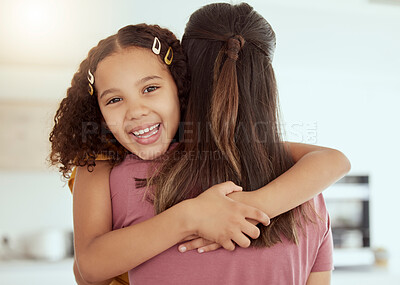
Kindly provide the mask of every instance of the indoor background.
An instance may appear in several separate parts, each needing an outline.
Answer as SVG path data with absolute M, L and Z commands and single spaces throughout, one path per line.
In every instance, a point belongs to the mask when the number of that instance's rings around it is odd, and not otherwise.
M 288 140 L 336 148 L 344 152 L 351 161 L 352 167 L 349 178 L 325 191 L 327 200 L 342 201 L 349 204 L 333 205 L 332 210 L 346 217 L 354 217 L 363 211 L 363 220 L 367 217 L 369 245 L 360 244 L 357 230 L 349 231 L 341 237 L 347 239 L 336 250 L 337 258 L 336 269 L 333 274 L 333 284 L 400 284 L 400 251 L 398 217 L 398 206 L 400 199 L 399 167 L 400 77 L 400 0 L 248 0 L 250 4 L 270 22 L 277 36 L 277 46 L 273 64 L 275 69 L 278 83 L 285 135 Z M 205 4 L 216 1 L 162 1 L 52 0 L 0 0 L 0 253 L 0 284 L 54 284 L 73 284 L 71 249 L 72 213 L 72 199 L 65 182 L 55 168 L 49 168 L 46 159 L 49 150 L 48 135 L 57 105 L 66 92 L 73 75 L 90 48 L 125 25 L 140 23 L 158 24 L 170 29 L 180 38 L 190 14 Z M 339 192 L 343 194 L 339 200 L 335 195 Z M 347 193 L 363 193 L 352 196 Z

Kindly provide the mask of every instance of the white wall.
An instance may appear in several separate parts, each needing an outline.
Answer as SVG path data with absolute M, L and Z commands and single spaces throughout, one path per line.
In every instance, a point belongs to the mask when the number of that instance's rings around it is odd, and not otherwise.
M 292 24 L 282 24 L 283 31 L 277 31 L 278 41 L 275 63 L 280 87 L 280 96 L 284 115 L 287 121 L 317 122 L 317 144 L 335 147 L 346 153 L 352 161 L 352 174 L 369 174 L 371 179 L 371 204 L 372 242 L 373 246 L 383 246 L 398 252 L 400 248 L 396 238 L 400 232 L 397 227 L 390 223 L 400 195 L 400 187 L 397 179 L 399 152 L 397 145 L 400 137 L 397 131 L 400 118 L 398 110 L 400 87 L 399 55 L 400 41 L 396 31 L 400 28 L 400 7 L 361 6 L 356 10 L 346 10 L 346 4 L 339 9 L 321 8 L 310 12 L 305 9 L 285 9 L 287 19 L 291 19 Z M 282 42 L 279 46 L 279 34 L 282 38 Z
M 0 214 L 1 220 L 0 235 L 5 234 L 11 237 L 15 237 L 21 234 L 36 232 L 39 229 L 49 229 L 68 230 L 72 229 L 72 196 L 66 188 L 63 188 L 66 182 L 61 181 L 60 176 L 56 173 L 48 171 L 38 172 L 14 172 L 2 171 L 0 174 L 0 185 L 2 198 L 0 202 Z
M 400 6 L 372 4 L 365 0 L 337 1 L 249 1 L 272 25 L 277 35 L 277 47 L 274 63 L 279 85 L 281 103 L 289 137 L 298 141 L 307 141 L 306 125 L 316 123 L 317 140 L 308 142 L 339 148 L 352 160 L 352 174 L 369 174 L 371 178 L 371 194 L 372 242 L 374 246 L 384 246 L 394 252 L 400 252 L 400 246 L 395 239 L 400 233 L 394 221 L 398 202 L 400 198 L 400 188 L 397 177 L 399 156 L 397 145 L 398 138 L 400 74 L 400 39 L 398 35 L 400 28 Z M 13 26 L 6 22 L 11 20 L 14 3 L 25 2 L 6 0 L 0 3 L 0 36 L 1 40 L 0 59 L 0 99 L 10 99 L 25 100 L 30 99 L 58 101 L 64 95 L 73 73 L 90 48 L 102 38 L 117 31 L 123 25 L 140 22 L 155 23 L 171 28 L 178 36 L 182 35 L 185 24 L 191 12 L 209 1 L 58 1 L 61 5 L 50 8 L 57 17 L 46 24 L 54 27 L 38 39 L 31 36 L 23 38 L 16 32 L 12 33 Z M 0 170 L 0 192 L 3 197 L 0 201 L 0 233 L 22 231 L 31 227 L 41 226 L 71 227 L 70 197 L 67 188 L 60 189 L 63 185 L 56 172 L 24 173 L 11 173 L 6 170 Z M 48 5 L 49 1 L 38 1 L 38 5 Z

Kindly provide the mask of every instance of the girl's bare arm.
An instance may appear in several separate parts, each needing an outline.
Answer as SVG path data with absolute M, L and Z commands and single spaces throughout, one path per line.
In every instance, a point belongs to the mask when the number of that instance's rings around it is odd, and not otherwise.
M 106 280 L 102 282 L 94 283 L 87 283 L 82 277 L 77 265 L 76 260 L 74 260 L 73 269 L 73 271 L 75 276 L 75 280 L 77 284 L 78 285 L 110 285 L 112 279 Z
M 269 222 L 268 217 L 260 210 L 234 201 L 225 195 L 231 192 L 238 191 L 239 187 L 230 182 L 223 183 L 212 187 L 196 198 L 184 201 L 145 221 L 125 228 L 112 231 L 112 214 L 109 181 L 110 167 L 107 162 L 98 162 L 93 172 L 88 172 L 85 167 L 77 169 L 76 179 L 73 191 L 73 204 L 75 255 L 78 269 L 84 281 L 90 283 L 100 282 L 118 275 L 131 269 L 169 248 L 187 236 L 196 234 L 217 242 L 229 250 L 234 250 L 233 241 L 244 247 L 249 246 L 250 242 L 245 234 L 253 238 L 259 237 L 259 229 L 248 222 L 244 218 L 254 219 L 265 224 Z M 243 227 L 247 230 L 242 233 Z
M 319 146 L 297 143 L 292 143 L 286 142 L 285 146 L 291 154 L 295 163 L 290 169 L 265 186 L 255 191 L 250 192 L 232 193 L 229 197 L 262 210 L 271 218 L 290 210 L 309 200 L 341 178 L 350 171 L 351 166 L 349 161 L 343 153 L 334 149 Z
M 81 275 L 86 282 L 90 283 L 102 281 L 125 272 L 173 245 L 181 238 L 192 233 L 185 226 L 180 214 L 182 211 L 180 205 L 171 211 L 167 211 L 143 223 L 112 232 L 112 214 L 109 187 L 109 178 L 110 166 L 106 163 L 98 163 L 94 171 L 90 173 L 84 168 L 78 168 L 73 193 L 74 235 L 76 261 Z M 122 263 L 126 266 L 117 266 Z
M 309 200 L 348 173 L 350 169 L 350 162 L 344 154 L 337 150 L 329 148 L 306 144 L 285 142 L 285 146 L 292 157 L 295 163 L 290 169 L 268 184 L 257 190 L 249 192 L 245 191 L 232 193 L 227 196 L 235 200 L 257 208 L 265 212 L 271 218 L 272 218 L 292 209 Z M 184 243 L 178 248 L 182 251 L 197 249 L 203 252 L 211 251 L 219 248 L 220 245 L 200 237 L 195 237 L 190 241 Z M 256 225 L 257 221 L 251 221 Z

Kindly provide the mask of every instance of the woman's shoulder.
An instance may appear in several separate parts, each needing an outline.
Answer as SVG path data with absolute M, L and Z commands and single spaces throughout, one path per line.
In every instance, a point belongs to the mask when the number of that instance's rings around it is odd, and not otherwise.
M 327 216 L 328 214 L 328 212 L 326 206 L 325 200 L 322 193 L 320 193 L 313 198 L 313 202 L 315 210 L 319 215 Z
M 311 207 L 307 209 L 307 216 L 312 220 L 306 220 L 306 227 L 308 227 L 310 231 L 310 235 L 314 235 L 322 237 L 325 236 L 330 229 L 330 219 L 323 195 L 320 193 L 308 202 Z

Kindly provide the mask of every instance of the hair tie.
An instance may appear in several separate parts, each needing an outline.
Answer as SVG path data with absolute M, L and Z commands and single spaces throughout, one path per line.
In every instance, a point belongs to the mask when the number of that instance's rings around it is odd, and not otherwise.
M 237 61 L 239 52 L 243 46 L 245 42 L 244 38 L 243 37 L 239 35 L 236 35 L 228 39 L 227 43 L 228 47 L 226 53 L 228 57 L 229 58 L 235 61 Z

